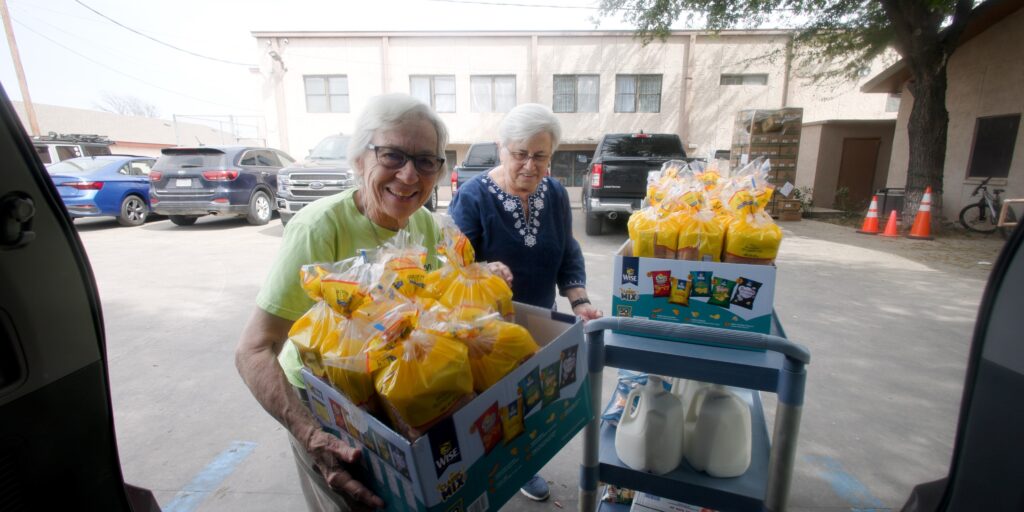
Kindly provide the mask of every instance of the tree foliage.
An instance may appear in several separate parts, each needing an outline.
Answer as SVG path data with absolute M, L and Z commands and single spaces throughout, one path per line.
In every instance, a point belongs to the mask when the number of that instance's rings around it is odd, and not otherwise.
M 94 104 L 100 110 L 128 116 L 133 116 L 154 118 L 160 116 L 156 106 L 137 97 L 125 94 L 116 94 L 108 92 L 103 92 L 101 96 L 101 101 Z
M 806 76 L 817 81 L 830 77 L 854 79 L 891 48 L 902 57 L 911 77 L 908 86 L 914 101 L 908 122 L 909 156 L 904 217 L 906 221 L 916 211 L 925 187 L 933 187 L 933 205 L 941 212 L 943 181 L 948 125 L 948 111 L 945 106 L 947 85 L 946 66 L 957 47 L 975 6 L 974 0 L 601 0 L 599 17 L 619 15 L 635 27 L 644 42 L 667 37 L 674 23 L 684 22 L 689 26 L 715 31 L 740 28 L 786 27 L 794 30 L 792 54 L 797 68 L 813 71 Z

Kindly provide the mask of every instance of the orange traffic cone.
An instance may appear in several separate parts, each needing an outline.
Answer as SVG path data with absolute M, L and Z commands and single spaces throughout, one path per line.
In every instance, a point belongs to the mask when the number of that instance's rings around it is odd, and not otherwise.
M 931 187 L 927 187 L 924 194 L 911 229 L 907 237 L 912 239 L 931 240 L 935 239 L 930 235 L 931 217 Z
M 883 233 L 881 233 L 881 236 L 888 237 L 899 237 L 897 222 L 898 223 L 896 210 L 892 210 Z
M 877 196 L 873 196 L 869 208 L 868 212 L 865 218 L 861 229 L 857 230 L 858 233 L 869 234 L 878 234 L 879 232 L 878 205 L 877 207 Z

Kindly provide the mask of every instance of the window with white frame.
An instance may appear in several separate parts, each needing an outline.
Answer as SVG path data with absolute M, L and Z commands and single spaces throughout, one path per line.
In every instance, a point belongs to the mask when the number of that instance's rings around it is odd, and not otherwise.
M 598 112 L 599 84 L 599 75 L 553 75 L 553 97 L 552 110 L 557 113 L 592 112 Z
M 660 112 L 661 89 L 662 83 L 662 75 L 616 75 L 615 112 L 626 113 L 642 112 L 641 113 L 651 112 L 655 113 Z
M 768 74 L 720 74 L 720 85 L 767 85 L 768 79 Z
M 514 75 L 480 75 L 470 77 L 471 93 L 471 112 L 509 112 L 516 104 L 516 80 Z
M 348 81 L 346 75 L 308 75 L 304 77 L 307 112 L 314 113 L 350 113 Z
M 450 113 L 455 112 L 455 75 L 415 75 L 410 77 L 410 94 L 418 99 L 431 106 L 437 113 Z

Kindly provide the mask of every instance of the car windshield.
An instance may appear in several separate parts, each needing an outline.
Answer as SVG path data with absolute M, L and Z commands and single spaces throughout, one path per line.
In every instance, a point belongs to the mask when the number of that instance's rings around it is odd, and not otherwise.
M 154 167 L 162 169 L 190 168 L 209 167 L 220 167 L 226 155 L 222 153 L 174 153 L 161 156 Z
M 311 152 L 309 158 L 319 160 L 339 160 L 347 158 L 347 152 L 349 141 L 348 137 L 337 136 L 339 137 L 328 137 L 321 141 Z
M 90 158 L 77 158 L 65 160 L 51 165 L 47 168 L 48 172 L 52 174 L 85 174 L 105 166 L 109 164 L 111 160 Z
M 480 166 L 493 165 L 497 164 L 497 144 L 487 144 L 483 145 L 473 146 L 469 152 L 465 162 L 466 166 Z
M 617 157 L 686 157 L 677 137 L 669 137 L 624 135 L 608 136 L 604 146 L 603 155 Z

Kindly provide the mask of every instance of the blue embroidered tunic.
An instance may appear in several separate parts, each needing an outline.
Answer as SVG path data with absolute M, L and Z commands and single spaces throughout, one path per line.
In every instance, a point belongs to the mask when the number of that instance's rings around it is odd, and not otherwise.
M 461 186 L 447 209 L 449 214 L 471 242 L 478 261 L 498 261 L 507 265 L 513 273 L 513 300 L 545 308 L 553 307 L 555 299 L 555 284 L 563 296 L 570 288 L 585 287 L 585 265 L 580 247 L 572 234 L 571 207 L 567 191 L 558 181 L 546 176 L 533 194 L 528 197 L 529 205 L 528 213 L 524 211 L 520 197 L 506 193 L 484 172 Z

